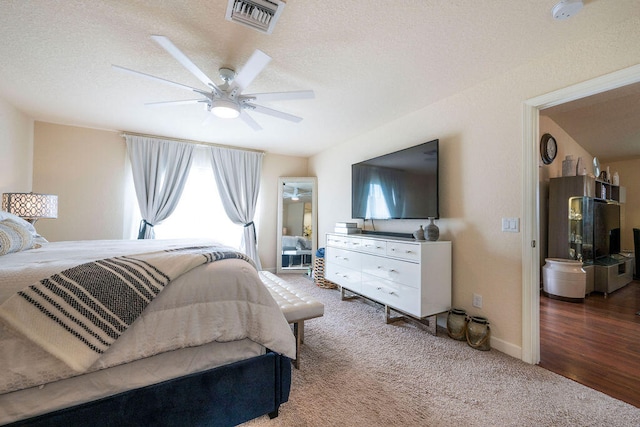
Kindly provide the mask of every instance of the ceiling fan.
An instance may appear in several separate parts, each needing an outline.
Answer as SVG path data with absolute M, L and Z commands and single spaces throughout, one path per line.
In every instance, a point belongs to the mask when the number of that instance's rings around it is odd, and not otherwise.
M 257 49 L 237 74 L 230 68 L 220 68 L 220 77 L 223 81 L 223 85 L 217 85 L 166 37 L 159 35 L 152 35 L 152 39 L 162 47 L 190 72 L 208 87 L 207 91 L 116 65 L 111 65 L 115 69 L 157 81 L 197 93 L 202 97 L 195 99 L 149 103 L 145 104 L 151 106 L 197 104 L 203 104 L 207 111 L 220 118 L 240 118 L 255 131 L 263 128 L 246 112 L 251 111 L 294 122 L 300 122 L 303 118 L 256 104 L 255 102 L 286 100 L 309 99 L 314 98 L 314 92 L 310 90 L 246 94 L 242 93 L 272 59 L 268 55 Z
M 293 201 L 297 201 L 301 198 L 305 198 L 312 195 L 312 191 L 304 188 L 299 188 L 298 186 L 290 187 L 285 185 L 283 191 L 283 195 L 284 199 L 289 198 Z

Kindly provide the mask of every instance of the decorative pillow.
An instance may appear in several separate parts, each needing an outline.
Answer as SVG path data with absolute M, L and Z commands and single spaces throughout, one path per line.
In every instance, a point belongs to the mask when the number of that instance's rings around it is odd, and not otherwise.
M 30 223 L 22 218 L 18 216 L 8 212 L 0 210 L 0 222 L 8 219 L 11 220 L 25 228 L 35 237 L 37 237 L 37 233 L 34 226 Z
M 10 219 L 6 219 L 1 221 L 0 222 L 0 255 L 11 253 L 33 248 L 35 244 L 34 241 L 35 238 L 30 231 L 19 223 Z

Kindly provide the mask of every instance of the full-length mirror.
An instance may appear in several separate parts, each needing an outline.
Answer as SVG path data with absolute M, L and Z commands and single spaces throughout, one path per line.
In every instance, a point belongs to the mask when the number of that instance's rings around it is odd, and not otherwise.
M 316 177 L 280 177 L 278 184 L 278 213 L 277 236 L 277 273 L 296 272 L 308 272 L 312 269 L 317 247 L 317 210 Z

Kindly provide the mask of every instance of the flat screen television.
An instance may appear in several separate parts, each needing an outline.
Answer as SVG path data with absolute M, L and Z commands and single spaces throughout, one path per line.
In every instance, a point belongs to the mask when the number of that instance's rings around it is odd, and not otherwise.
M 438 172 L 439 168 L 438 151 L 438 139 L 351 165 L 352 166 L 352 218 L 367 219 L 425 219 L 430 217 L 439 218 L 439 193 Z
M 620 252 L 620 206 L 614 203 L 609 203 L 601 201 L 594 201 L 594 251 L 595 259 L 609 256 Z

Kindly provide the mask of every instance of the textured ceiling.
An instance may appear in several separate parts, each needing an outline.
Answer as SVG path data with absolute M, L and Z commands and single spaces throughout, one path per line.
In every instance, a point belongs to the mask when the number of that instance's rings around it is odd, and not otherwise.
M 558 40 L 573 42 L 640 14 L 637 0 L 591 0 L 577 16 L 565 21 L 553 21 L 550 11 L 557 0 L 481 0 L 473 2 L 458 0 L 333 0 L 317 1 L 289 0 L 273 33 L 269 36 L 225 20 L 226 1 L 182 0 L 120 0 L 98 1 L 4 0 L 0 2 L 0 96 L 36 120 L 104 129 L 118 130 L 224 144 L 286 154 L 308 156 L 509 70 L 540 58 L 558 47 Z M 193 98 L 187 91 L 113 70 L 111 63 L 196 87 L 203 85 L 150 38 L 154 34 L 165 35 L 216 83 L 220 66 L 239 69 L 257 47 L 274 59 L 249 87 L 247 93 L 314 89 L 316 99 L 272 102 L 262 104 L 305 118 L 297 124 L 255 113 L 253 117 L 265 129 L 255 132 L 240 120 L 215 119 L 203 126 L 206 113 L 201 106 L 146 107 L 143 103 Z
M 640 82 L 624 87 L 573 101 L 543 110 L 541 114 L 549 117 L 561 127 L 576 141 L 593 156 L 605 161 L 610 161 L 640 157 Z

